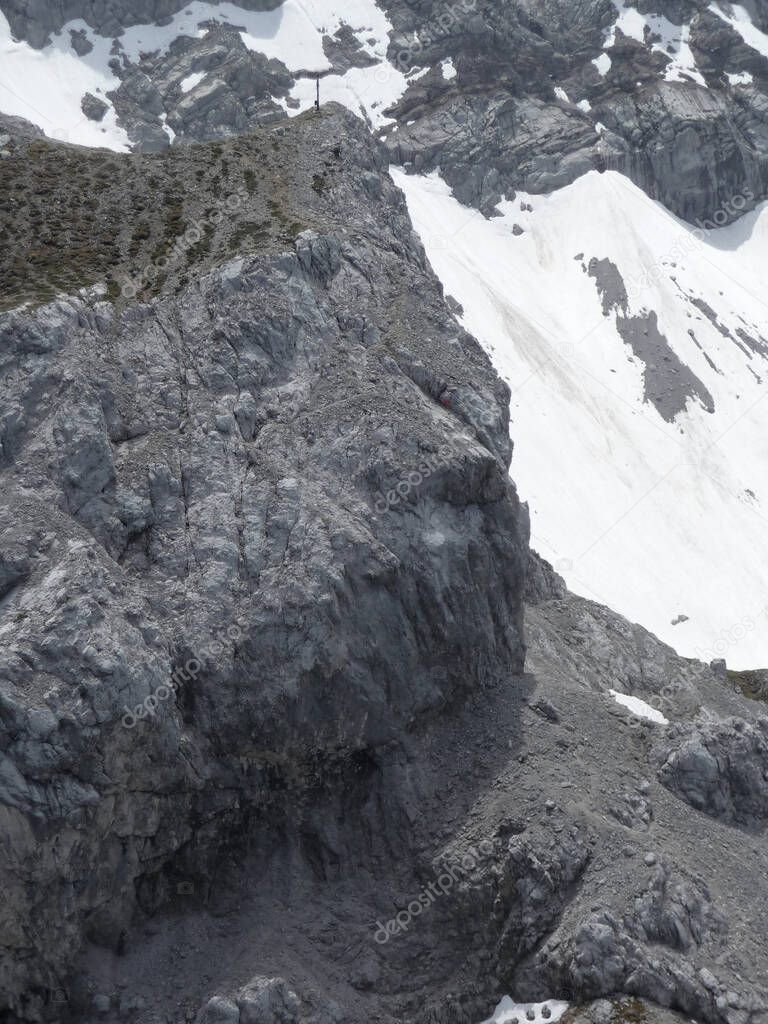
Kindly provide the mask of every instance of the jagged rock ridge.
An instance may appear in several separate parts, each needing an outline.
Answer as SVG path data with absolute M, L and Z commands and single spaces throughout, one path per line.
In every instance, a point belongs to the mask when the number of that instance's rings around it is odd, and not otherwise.
M 364 1020 L 477 1022 L 505 991 L 523 999 L 568 998 L 573 1021 L 675 1020 L 668 1008 L 712 1024 L 763 1024 L 766 1014 L 766 934 L 759 917 L 766 883 L 764 706 L 744 681 L 677 657 L 644 630 L 568 593 L 551 568 L 527 551 L 527 514 L 509 480 L 508 390 L 449 310 L 386 171 L 387 157 L 359 122 L 333 108 L 231 143 L 147 161 L 128 206 L 156 195 L 152 177 L 198 180 L 199 194 L 172 202 L 167 232 L 129 231 L 107 250 L 102 274 L 91 252 L 62 286 L 73 293 L 50 303 L 49 260 L 30 257 L 27 304 L 0 317 L 3 394 L 0 461 L 6 493 L 0 549 L 1 792 L 5 830 L 2 988 L 7 1020 L 164 1022 L 334 1024 Z M 589 63 L 612 17 L 609 5 L 544 5 L 538 13 L 583 36 Z M 79 164 L 78 152 L 15 138 L 5 175 L 63 160 Z M 660 705 L 671 728 L 626 713 L 611 690 Z M 212 173 L 249 197 L 222 225 Z M 214 101 L 210 121 L 192 122 L 191 137 L 233 129 Z M 535 11 L 521 6 L 514 15 L 526 33 L 547 37 Z M 17 204 L 61 241 L 42 206 L 28 196 Z M 528 86 L 550 58 L 544 44 L 520 71 Z M 137 160 L 115 156 L 116 196 Z M 212 228 L 176 247 L 190 216 Z M 719 186 L 699 188 L 690 208 L 710 208 Z M 68 194 L 56 178 L 57 196 L 87 210 L 91 195 Z M 586 165 L 578 154 L 569 169 L 540 181 L 545 189 Z M 472 201 L 491 199 L 501 178 L 473 190 Z M 538 112 L 553 107 L 548 89 L 527 102 Z M 126 273 L 142 287 L 106 290 Z M 456 52 L 457 81 L 464 88 L 468 68 Z
M 364 770 L 374 755 L 473 688 L 523 668 L 522 593 L 528 519 L 508 479 L 507 394 L 482 353 L 449 314 L 409 225 L 402 198 L 384 172 L 382 153 L 359 122 L 340 112 L 294 124 L 282 188 L 327 231 L 301 230 L 290 251 L 275 254 L 251 237 L 240 254 L 173 295 L 120 310 L 93 293 L 2 316 L 5 410 L 0 440 L 7 490 L 2 543 L 3 679 L 7 828 L 13 840 L 8 864 L 5 999 L 20 1014 L 42 1013 L 39 992 L 66 971 L 81 935 L 116 948 L 136 906 L 157 906 L 180 857 L 198 870 L 283 787 L 312 789 L 329 774 Z M 23 960 L 31 920 L 44 945 L 34 963 Z M 335 163 L 323 189 L 313 189 L 325 158 Z M 35 893 L 26 892 L 24 864 L 35 862 Z M 55 853 L 62 842 L 75 843 L 64 866 Z

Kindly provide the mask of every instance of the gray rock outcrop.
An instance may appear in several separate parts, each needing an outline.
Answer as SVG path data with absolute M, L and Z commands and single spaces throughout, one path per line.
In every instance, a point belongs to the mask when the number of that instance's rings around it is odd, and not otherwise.
M 14 36 L 26 39 L 38 49 L 46 43 L 52 33 L 56 33 L 69 21 L 82 19 L 100 34 L 120 36 L 125 28 L 138 24 L 163 24 L 185 7 L 183 0 L 53 0 L 3 0 L 3 10 L 9 21 Z M 280 7 L 281 0 L 241 0 L 238 5 L 246 10 L 267 11 Z
M 109 108 L 107 103 L 90 93 L 86 93 L 81 104 L 81 108 L 86 116 L 91 120 L 99 122 L 103 119 Z
M 692 222 L 727 224 L 768 195 L 768 59 L 728 22 L 726 7 L 719 16 L 705 1 L 656 0 L 640 5 L 649 27 L 642 40 L 626 36 L 616 24 L 619 10 L 610 0 L 495 3 L 490 0 L 459 0 L 456 4 L 382 0 L 392 24 L 388 60 L 399 72 L 427 71 L 411 78 L 405 94 L 388 112 L 398 123 L 383 130 L 392 161 L 425 173 L 438 167 L 460 200 L 490 215 L 503 194 L 511 198 L 517 188 L 543 194 L 568 184 L 590 169 L 619 169 L 676 214 Z M 166 21 L 184 7 L 176 0 L 149 0 L 140 4 L 70 0 L 52 5 L 20 0 L 2 0 L 13 32 L 38 47 L 72 18 L 82 18 L 99 33 L 115 39 L 112 69 L 122 82 L 112 96 L 120 122 L 138 149 L 153 153 L 172 144 L 219 138 L 285 118 L 294 77 L 282 64 L 247 49 L 233 23 L 206 22 L 201 38 L 181 37 L 162 52 L 142 54 L 134 64 L 121 50 L 120 37 L 126 26 Z M 373 62 L 347 24 L 334 35 L 321 40 L 337 76 Z M 251 0 L 240 5 L 249 10 L 279 9 L 279 0 Z M 185 94 L 181 83 L 199 71 L 206 77 Z M 90 44 L 82 34 L 72 38 L 76 52 L 83 52 Z M 765 15 L 759 3 L 749 8 L 758 26 Z M 440 65 L 450 58 L 456 75 L 446 78 Z M 662 45 L 657 26 L 673 37 Z
M 739 187 L 764 196 L 764 61 L 699 0 L 641 4 L 691 28 L 691 47 L 705 82 L 664 80 L 670 56 L 616 33 L 605 75 L 594 66 L 617 14 L 609 0 L 438 5 L 390 0 L 392 62 L 432 69 L 410 84 L 381 145 L 360 120 L 334 106 L 287 120 L 281 108 L 294 79 L 282 65 L 246 50 L 236 31 L 218 26 L 131 65 L 116 46 L 114 106 L 142 153 L 125 156 L 50 144 L 18 119 L 0 118 L 5 223 L 0 262 L 0 853 L 0 1017 L 9 1024 L 477 1024 L 507 992 L 517 1000 L 568 999 L 570 1024 L 768 1024 L 768 934 L 761 916 L 768 893 L 765 678 L 683 660 L 641 627 L 568 592 L 556 570 L 528 548 L 528 514 L 510 479 L 509 392 L 442 293 L 387 170 L 391 158 L 443 173 L 461 199 L 491 213 L 500 195 L 519 188 L 548 192 L 591 167 L 618 167 L 685 217 L 709 216 Z M 37 45 L 75 16 L 107 34 L 179 11 L 175 0 L 139 4 L 2 0 L 14 30 Z M 370 63 L 344 29 L 323 44 L 338 71 Z M 608 316 L 626 313 L 620 282 L 600 260 L 591 268 Z M 618 703 L 615 694 L 635 696 L 664 714 L 653 722 Z M 708 398 L 690 382 L 668 402 Z M 447 79 L 439 67 L 450 56 L 458 73 Z
M 644 2 L 642 12 L 687 27 L 696 70 L 667 80 L 666 70 L 675 55 L 656 47 L 652 32 L 642 44 L 616 29 L 611 46 L 607 37 L 618 11 L 609 0 L 502 5 L 483 1 L 450 7 L 453 15 L 443 29 L 438 3 L 422 5 L 390 0 L 385 4 L 396 27 L 389 56 L 416 68 L 451 57 L 457 70 L 456 79 L 434 83 L 429 76 L 414 82 L 396 107 L 399 129 L 386 135 L 393 161 L 427 173 L 438 166 L 460 201 L 490 212 L 503 194 L 511 198 L 516 189 L 542 194 L 567 184 L 589 169 L 616 169 L 628 175 L 651 196 L 688 221 L 706 221 L 716 214 L 728 223 L 767 192 L 765 116 L 768 65 L 764 57 L 702 3 Z M 423 25 L 431 26 L 424 43 L 413 44 Z M 602 74 L 593 62 L 605 54 L 609 68 Z M 746 73 L 749 79 L 734 85 L 728 76 Z M 737 211 L 732 206 L 736 197 L 746 203 Z
M 664 785 L 696 809 L 731 824 L 738 824 L 753 829 L 760 828 L 768 815 L 768 717 L 762 717 L 755 724 L 739 719 L 719 720 L 705 719 L 673 729 L 658 750 L 659 776 Z
M 116 950 L 135 907 L 161 902 L 177 857 L 202 872 L 222 840 L 285 788 L 309 791 L 329 774 L 344 776 L 470 690 L 523 668 L 522 593 L 527 554 L 527 514 L 508 479 L 507 393 L 477 345 L 452 319 L 410 226 L 402 197 L 384 175 L 381 154 L 360 123 L 341 113 L 295 124 L 292 145 L 314 155 L 340 141 L 355 157 L 338 172 L 326 203 L 328 229 L 300 231 L 289 252 L 238 256 L 175 296 L 119 310 L 107 302 L 68 298 L 43 308 L 6 313 L 0 322 L 4 393 L 0 446 L 6 491 L 2 537 L 3 797 L 6 835 L 13 838 L 3 870 L 6 898 L 3 990 L 8 1007 L 32 1016 L 43 1011 L 29 991 L 56 987 L 82 935 Z M 353 164 L 378 180 L 376 214 Z M 474 426 L 472 394 L 492 416 Z M 447 389 L 456 395 L 450 411 L 437 401 Z M 344 210 L 343 232 L 334 227 L 333 209 Z M 63 864 L 57 852 L 63 842 L 73 851 Z M 28 887 L 26 865 L 33 861 L 35 886 Z

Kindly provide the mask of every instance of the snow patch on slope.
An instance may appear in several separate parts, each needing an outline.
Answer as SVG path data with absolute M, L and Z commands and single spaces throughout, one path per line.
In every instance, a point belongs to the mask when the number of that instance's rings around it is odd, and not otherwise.
M 706 88 L 706 81 L 698 69 L 690 44 L 690 24 L 676 25 L 663 15 L 641 12 L 625 0 L 612 0 L 617 13 L 616 21 L 606 32 L 605 48 L 609 49 L 615 44 L 618 29 L 626 36 L 646 45 L 650 38 L 654 40 L 650 45 L 653 52 L 661 52 L 671 59 L 665 70 L 664 78 L 668 81 L 694 81 Z M 768 58 L 768 35 L 755 26 L 746 7 L 738 4 L 724 4 L 713 0 L 708 9 L 733 28 L 748 46 Z M 603 59 L 608 56 L 604 54 L 594 62 L 602 74 L 606 74 L 610 67 Z M 729 75 L 732 84 L 749 84 L 742 77 Z
M 331 65 L 323 50 L 322 36 L 332 35 L 345 23 L 351 28 L 366 53 L 379 59 L 385 59 L 391 25 L 383 11 L 371 0 L 287 0 L 273 11 L 249 11 L 230 2 L 215 4 L 198 0 L 193 0 L 166 25 L 139 25 L 128 28 L 119 39 L 124 52 L 131 61 L 137 62 L 142 52 L 166 52 L 174 40 L 180 36 L 204 37 L 206 30 L 203 26 L 206 22 L 216 20 L 240 29 L 241 38 L 248 48 L 283 62 L 290 72 L 330 70 Z
M 336 101 L 370 122 L 375 129 L 395 122 L 386 116 L 382 112 L 399 100 L 408 86 L 407 76 L 388 61 L 387 53 L 392 25 L 385 13 L 371 0 L 355 0 L 341 4 L 330 3 L 326 0 L 302 0 L 320 39 L 323 34 L 334 34 L 343 23 L 349 24 L 365 51 L 378 62 L 366 68 L 350 68 L 344 75 L 325 75 L 320 82 L 321 103 Z M 289 94 L 292 102 L 282 101 L 289 116 L 294 116 L 313 105 L 316 95 L 315 79 L 299 78 Z M 443 68 L 443 73 L 450 78 L 450 69 Z
M 442 73 L 445 80 L 453 80 L 457 75 L 457 70 L 454 64 L 453 59 L 449 57 L 442 61 L 441 64 Z
M 607 49 L 615 45 L 617 29 L 630 38 L 644 44 L 649 36 L 661 37 L 652 43 L 651 49 L 662 53 L 671 58 L 671 62 L 665 70 L 665 81 L 683 81 L 692 80 L 705 87 L 706 83 L 696 66 L 696 62 L 690 47 L 690 25 L 676 25 L 664 16 L 650 13 L 644 15 L 634 7 L 629 7 L 624 0 L 612 0 L 618 16 L 613 26 L 609 29 L 605 45 Z
M 629 710 L 636 716 L 655 723 L 668 726 L 669 722 L 663 714 L 641 699 L 635 696 L 621 693 L 612 689 L 609 692 L 616 702 Z
M 119 38 L 123 51 L 130 61 L 138 63 L 141 53 L 166 52 L 174 40 L 182 35 L 201 39 L 207 31 L 202 25 L 208 21 L 216 20 L 243 29 L 240 34 L 246 46 L 271 58 L 278 58 L 293 72 L 301 69 L 324 70 L 331 67 L 322 49 L 322 40 L 316 22 L 316 4 L 288 0 L 274 11 L 248 11 L 228 1 L 218 4 L 192 0 L 165 25 L 145 24 L 128 27 Z M 331 15 L 327 20 L 329 26 L 335 23 Z
M 111 42 L 95 34 L 83 20 L 72 21 L 61 30 L 43 50 L 36 50 L 27 43 L 13 41 L 7 17 L 0 10 L 0 109 L 3 113 L 22 117 L 41 128 L 48 137 L 85 146 L 109 148 L 118 151 L 127 151 L 130 147 L 128 136 L 118 125 L 115 112 L 106 94 L 120 85 L 108 65 Z M 110 106 L 101 122 L 96 123 L 86 118 L 81 108 L 81 102 L 86 92 L 93 93 Z M 72 48 L 69 31 L 81 29 L 86 33 L 94 48 L 85 58 L 79 57 Z
M 712 2 L 709 6 L 709 10 L 731 26 L 741 37 L 744 42 L 763 56 L 768 57 L 768 36 L 754 25 L 746 8 L 737 4 L 728 4 L 728 14 L 723 10 L 720 4 Z
M 510 997 L 505 996 L 498 1005 L 492 1017 L 482 1024 L 538 1024 L 557 1024 L 570 1005 L 566 1002 L 551 1000 L 540 1003 L 516 1004 Z
M 612 66 L 612 61 L 609 55 L 604 52 L 599 57 L 594 59 L 592 62 L 600 74 L 604 77 L 608 74 Z
M 193 90 L 206 76 L 206 72 L 194 72 L 184 78 L 180 83 L 180 87 L 183 93 L 186 94 Z
M 763 568 L 768 559 L 768 312 L 760 270 L 768 257 L 768 205 L 730 226 L 705 234 L 680 221 L 617 172 L 591 173 L 550 196 L 521 195 L 500 205 L 501 216 L 490 220 L 457 202 L 439 175 L 409 176 L 395 169 L 393 176 L 406 195 L 411 216 L 446 291 L 464 307 L 463 325 L 481 341 L 512 391 L 513 476 L 531 508 L 533 544 L 561 572 L 572 589 L 641 623 L 683 654 L 707 660 L 724 656 L 734 668 L 768 665 L 768 622 Z M 679 382 L 691 373 L 712 398 L 714 414 Z M 596 276 L 598 267 L 615 268 L 614 294 L 600 294 Z M 683 397 L 671 422 L 661 415 L 668 393 Z M 650 343 L 652 317 L 663 342 L 656 357 L 642 349 Z M 630 321 L 637 330 L 637 351 L 619 332 L 623 321 Z M 689 621 L 671 626 L 682 606 Z
M 333 101 L 342 104 L 362 118 L 369 120 L 373 127 L 377 128 L 394 123 L 394 119 L 386 117 L 383 112 L 400 99 L 409 84 L 406 76 L 387 62 L 363 68 L 351 68 L 343 75 L 330 75 L 322 77 L 320 81 L 321 104 Z M 316 79 L 301 78 L 297 80 L 290 93 L 290 99 L 296 102 L 291 106 L 287 100 L 278 100 L 290 116 L 295 116 L 313 105 L 316 97 Z
M 325 73 L 332 69 L 322 44 L 323 35 L 332 35 L 343 25 L 349 25 L 364 51 L 377 62 L 369 67 L 349 69 L 344 75 L 326 75 L 321 82 L 321 102 L 338 101 L 377 127 L 390 123 L 382 112 L 401 97 L 407 86 L 407 77 L 387 60 L 391 25 L 385 13 L 371 0 L 287 0 L 274 11 L 249 11 L 227 1 L 219 4 L 192 0 L 165 25 L 146 24 L 128 27 L 117 41 L 121 58 L 138 64 L 142 54 L 167 52 L 173 41 L 182 36 L 201 38 L 207 33 L 206 22 L 218 21 L 238 29 L 246 47 L 281 62 L 295 75 Z M 84 21 L 70 21 L 43 51 L 12 40 L 8 21 L 0 11 L 0 111 L 25 117 L 51 136 L 88 146 L 105 146 L 118 150 L 129 150 L 129 136 L 118 126 L 112 106 L 100 125 L 87 120 L 79 107 L 86 91 L 93 92 L 108 102 L 105 94 L 121 84 L 109 67 L 113 40 L 97 35 Z M 315 104 L 315 78 L 299 77 L 291 93 L 291 103 L 280 101 L 291 117 Z M 72 48 L 69 31 L 82 28 L 94 48 L 86 57 L 79 57 Z M 203 73 L 194 73 L 182 81 L 182 91 L 188 92 L 202 81 Z M 446 63 L 442 71 L 451 78 L 452 65 Z

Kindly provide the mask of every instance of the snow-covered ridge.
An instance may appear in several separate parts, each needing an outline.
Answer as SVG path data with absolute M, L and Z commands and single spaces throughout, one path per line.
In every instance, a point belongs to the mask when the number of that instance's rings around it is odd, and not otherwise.
M 726 228 L 694 228 L 676 218 L 619 173 L 591 173 L 548 197 L 519 194 L 491 220 L 457 202 L 440 176 L 418 177 L 394 171 L 431 260 L 446 289 L 464 307 L 463 324 L 482 342 L 512 390 L 513 477 L 531 508 L 533 545 L 557 567 L 573 590 L 607 605 L 650 629 L 684 654 L 708 660 L 724 656 L 734 668 L 757 667 L 768 663 L 768 622 L 763 568 L 768 560 L 768 418 L 768 307 L 760 275 L 768 255 L 768 205 Z

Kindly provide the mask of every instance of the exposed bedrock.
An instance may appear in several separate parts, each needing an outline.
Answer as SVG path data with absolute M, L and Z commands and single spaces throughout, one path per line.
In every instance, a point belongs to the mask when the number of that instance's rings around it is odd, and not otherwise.
M 341 113 L 295 129 L 311 155 L 330 139 L 356 152 L 328 201 L 344 210 L 345 231 L 301 232 L 290 252 L 237 257 L 178 295 L 118 311 L 110 303 L 76 297 L 0 319 L 3 392 L 0 450 L 4 502 L 0 549 L 0 673 L 2 677 L 3 997 L 7 1007 L 30 1019 L 43 1012 L 44 990 L 56 989 L 83 937 L 117 950 L 137 904 L 148 911 L 162 903 L 178 859 L 188 874 L 204 875 L 218 848 L 285 792 L 308 793 L 335 777 L 353 778 L 384 750 L 473 690 L 522 671 L 522 599 L 527 556 L 527 514 L 509 480 L 508 393 L 477 345 L 453 320 L 409 224 L 402 197 L 382 170 L 381 154 L 360 123 Z M 379 199 L 374 221 L 364 187 L 375 180 Z
M 0 1013 L 9 1023 L 232 1024 L 478 1024 L 501 995 L 571 1000 L 573 1021 L 614 1024 L 645 1020 L 626 996 L 652 1002 L 651 1020 L 671 1024 L 673 1011 L 709 1024 L 766 1024 L 768 973 L 764 678 L 734 678 L 678 657 L 643 629 L 567 591 L 552 567 L 528 550 L 528 514 L 510 480 L 509 391 L 450 311 L 386 169 L 389 157 L 442 171 L 460 198 L 489 212 L 503 191 L 550 191 L 593 166 L 620 167 L 686 217 L 711 216 L 735 191 L 764 189 L 762 64 L 704 15 L 691 40 L 719 31 L 703 85 L 662 81 L 666 56 L 618 35 L 604 77 L 593 64 L 617 11 L 610 2 L 479 3 L 440 22 L 435 4 L 391 3 L 394 60 L 419 26 L 438 25 L 413 65 L 454 57 L 455 79 L 433 70 L 410 86 L 383 148 L 360 121 L 334 107 L 218 147 L 178 147 L 163 157 L 120 157 L 93 177 L 77 174 L 78 150 L 56 149 L 72 178 L 53 176 L 49 143 L 15 140 L 4 173 L 56 185 L 57 231 L 92 222 L 121 243 L 101 250 L 78 237 L 78 270 L 59 299 L 34 290 L 51 268 L 37 249 L 21 274 L 28 289 L 0 319 L 0 758 Z M 238 49 L 234 33 L 221 29 L 126 74 L 116 102 L 147 150 L 162 143 L 156 121 L 170 95 L 168 123 L 187 139 L 214 137 L 273 116 L 290 83 L 283 67 Z M 66 18 L 84 15 L 103 31 L 173 13 L 179 6 L 5 6 L 37 45 Z M 167 188 L 164 233 L 131 214 L 158 200 L 154 172 L 199 203 L 199 210 Z M 101 281 L 128 266 L 145 301 L 106 301 Z M 608 314 L 626 312 L 620 283 L 604 260 L 592 266 Z M 342 66 L 366 62 L 344 33 L 325 47 Z M 21 236 L 40 208 L 20 189 L 13 205 Z M 615 693 L 661 709 L 669 726 L 628 711 Z M 694 20 L 703 3 L 664 5 L 670 18 Z M 753 74 L 753 85 L 726 86 L 725 71 Z M 245 197 L 221 216 L 224 187 Z M 183 75 L 216 72 L 185 94 Z M 138 230 L 119 239 L 110 215 Z M 98 180 L 110 208 L 90 205 Z M 196 241 L 180 244 L 193 220 Z
M 183 0 L 4 0 L 2 8 L 16 37 L 27 39 L 34 47 L 43 47 L 52 33 L 56 33 L 69 21 L 82 19 L 103 36 L 119 36 L 125 28 L 138 24 L 164 23 L 184 8 Z M 280 6 L 281 0 L 238 0 L 238 6 L 248 10 L 263 11 L 273 10 Z
M 675 25 L 687 25 L 697 72 L 666 76 L 676 51 L 657 46 L 652 31 L 642 43 L 616 29 L 611 40 L 607 36 L 618 14 L 611 2 L 496 5 L 478 1 L 466 12 L 459 3 L 450 8 L 454 15 L 443 25 L 440 4 L 419 5 L 391 0 L 386 5 L 395 26 L 389 57 L 418 67 L 451 57 L 458 73 L 450 82 L 435 73 L 415 79 L 395 109 L 399 123 L 397 131 L 385 130 L 393 160 L 426 172 L 438 167 L 462 201 L 490 212 L 502 194 L 509 196 L 517 189 L 543 194 L 568 184 L 589 169 L 613 168 L 627 174 L 646 192 L 688 221 L 708 220 L 718 214 L 727 223 L 765 196 L 768 185 L 768 132 L 766 128 L 768 61 L 726 22 L 699 3 L 646 3 L 639 5 L 644 14 L 665 16 Z M 599 58 L 606 62 L 601 71 L 594 62 Z M 414 44 L 417 32 L 424 45 Z
M 616 26 L 620 9 L 609 0 L 496 3 L 491 0 L 381 0 L 392 25 L 388 58 L 397 70 L 411 75 L 405 93 L 388 112 L 398 123 L 381 129 L 393 161 L 420 172 L 439 168 L 461 201 L 491 213 L 501 196 L 519 190 L 548 194 L 591 169 L 612 168 L 628 175 L 651 196 L 688 221 L 728 223 L 768 195 L 768 59 L 727 21 L 727 6 L 717 12 L 704 2 L 645 1 L 636 7 L 648 20 L 647 32 Z M 176 0 L 147 0 L 139 4 L 69 0 L 52 5 L 29 0 L 4 0 L 3 9 L 15 34 L 39 47 L 69 20 L 82 17 L 100 34 L 117 40 L 111 66 L 122 81 L 111 97 L 121 123 L 137 148 L 151 153 L 177 143 L 221 137 L 284 118 L 294 77 L 282 63 L 248 49 L 233 23 L 207 26 L 202 38 L 182 37 L 160 52 L 143 54 L 132 64 L 120 49 L 119 37 L 128 25 L 166 21 L 184 7 Z M 373 62 L 348 26 L 322 40 L 336 75 Z M 240 5 L 251 10 L 280 9 L 279 0 L 249 0 Z M 90 44 L 83 34 L 73 34 L 73 46 L 85 53 Z M 749 8 L 756 26 L 765 15 L 760 4 Z M 446 77 L 441 63 L 449 58 L 455 72 Z
M 696 809 L 731 824 L 740 825 L 754 831 L 760 829 L 768 816 L 768 717 L 762 717 L 755 724 L 739 719 L 722 720 L 704 717 L 669 733 L 658 749 L 659 777 L 665 786 Z

